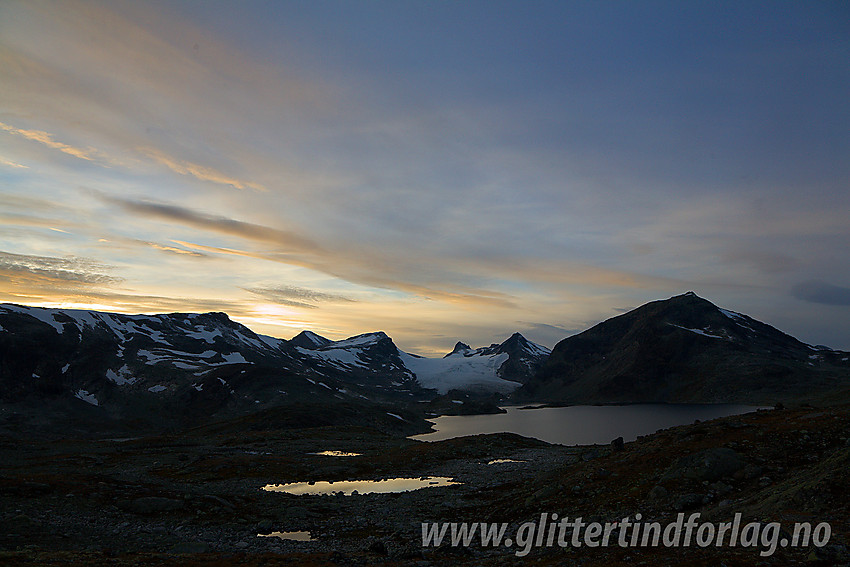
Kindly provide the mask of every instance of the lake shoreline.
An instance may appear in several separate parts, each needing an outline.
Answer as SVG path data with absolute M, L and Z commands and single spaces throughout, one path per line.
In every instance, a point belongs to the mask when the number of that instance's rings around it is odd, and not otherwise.
M 495 433 L 506 432 L 541 440 L 548 443 L 570 446 L 606 444 L 622 436 L 627 441 L 635 440 L 639 436 L 680 425 L 768 409 L 764 406 L 752 406 L 740 404 L 595 404 L 591 405 L 548 406 L 499 406 L 506 412 L 498 414 L 459 415 L 447 415 L 427 419 L 432 425 L 432 431 L 408 436 L 415 441 L 436 441 L 484 433 Z M 525 410 L 538 410 L 533 413 Z

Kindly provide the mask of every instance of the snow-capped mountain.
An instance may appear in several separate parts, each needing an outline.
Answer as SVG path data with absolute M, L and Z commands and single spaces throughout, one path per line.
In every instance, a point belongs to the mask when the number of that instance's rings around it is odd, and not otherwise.
M 95 408 L 119 419 L 164 411 L 179 415 L 211 415 L 221 411 L 242 411 L 301 400 L 361 400 L 380 401 L 428 399 L 451 388 L 504 392 L 515 389 L 531 370 L 543 360 L 548 351 L 516 335 L 503 344 L 454 354 L 443 359 L 427 359 L 402 352 L 384 332 L 367 333 L 336 342 L 306 330 L 289 341 L 261 335 L 219 313 L 192 314 L 128 315 L 82 310 L 56 309 L 0 304 L 0 399 L 9 402 L 51 400 L 64 400 L 73 406 Z
M 404 352 L 397 348 L 386 334 L 382 332 L 364 334 L 335 342 L 305 330 L 288 343 L 298 342 L 297 352 L 314 360 L 314 367 L 345 371 L 361 380 L 374 381 L 376 377 L 394 376 L 391 386 L 399 386 L 413 380 L 421 387 L 442 393 L 455 389 L 509 393 L 529 379 L 549 355 L 549 349 L 531 342 L 517 333 L 501 344 L 494 344 L 474 350 L 460 342 L 451 353 L 442 358 L 428 358 Z
M 407 373 L 400 379 L 388 372 L 370 374 L 366 368 L 358 372 L 304 355 L 298 343 L 257 334 L 221 313 L 192 314 L 128 315 L 79 310 L 50 309 L 0 304 L 0 402 L 45 407 L 58 404 L 62 412 L 95 412 L 114 419 L 189 422 L 219 414 L 250 411 L 281 404 L 323 400 L 360 401 L 391 401 L 418 399 L 426 394 Z M 323 342 L 310 334 L 303 334 L 310 344 L 318 346 Z
M 289 342 L 290 346 L 296 339 L 301 346 L 293 347 L 303 359 L 309 361 L 308 366 L 318 375 L 330 375 L 344 373 L 350 381 L 363 386 L 386 389 L 404 388 L 414 390 L 419 388 L 414 373 L 407 368 L 401 358 L 402 354 L 389 336 L 382 332 L 377 332 L 362 334 L 339 341 L 332 341 L 306 330 Z

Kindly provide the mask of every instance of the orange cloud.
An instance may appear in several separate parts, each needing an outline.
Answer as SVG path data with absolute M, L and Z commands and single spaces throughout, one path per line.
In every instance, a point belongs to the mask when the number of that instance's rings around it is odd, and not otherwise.
M 225 174 L 212 168 L 187 161 L 173 158 L 156 149 L 150 148 L 139 148 L 139 151 L 155 161 L 177 173 L 183 175 L 189 175 L 201 180 L 231 186 L 240 190 L 251 189 L 258 191 L 267 191 L 265 187 L 256 183 L 240 180 Z
M 155 249 L 160 251 L 183 255 L 186 255 L 194 257 L 205 257 L 206 255 L 201 253 L 189 250 L 168 246 L 161 245 L 153 242 L 144 242 L 149 246 Z
M 28 169 L 29 167 L 25 165 L 17 163 L 7 159 L 0 157 L 0 165 L 3 165 L 14 168 L 19 168 Z
M 47 132 L 39 130 L 26 130 L 17 128 L 0 122 L 0 129 L 8 132 L 12 134 L 18 135 L 30 140 L 38 142 L 50 148 L 58 150 L 78 158 L 90 161 L 94 160 L 93 156 L 96 152 L 93 148 L 84 149 L 78 148 L 53 139 L 53 135 Z
M 54 257 L 18 254 L 0 251 L 0 281 L 13 288 L 23 290 L 32 290 L 73 289 L 111 285 L 121 282 L 120 278 L 110 276 L 105 273 L 110 267 L 95 260 L 77 257 Z

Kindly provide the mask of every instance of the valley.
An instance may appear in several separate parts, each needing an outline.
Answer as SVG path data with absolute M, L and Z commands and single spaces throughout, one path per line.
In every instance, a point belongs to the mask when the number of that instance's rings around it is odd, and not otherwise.
M 401 351 L 384 332 L 372 332 L 335 342 L 307 330 L 289 340 L 258 335 L 222 314 L 125 315 L 2 305 L 0 315 L 0 564 L 67 565 L 511 565 L 526 561 L 541 565 L 717 565 L 832 565 L 849 563 L 846 491 L 850 458 L 849 353 L 805 344 L 747 316 L 724 310 L 690 293 L 646 305 L 559 342 L 551 352 L 516 333 L 502 343 L 474 349 L 461 342 L 443 358 L 424 358 Z M 429 432 L 434 416 L 500 413 L 510 404 L 561 406 L 591 403 L 746 403 L 763 409 L 688 423 L 584 444 L 555 444 L 511 433 L 478 434 L 425 442 L 414 436 Z M 780 523 L 786 540 L 795 521 L 831 527 L 830 538 L 815 545 L 780 547 L 778 541 L 719 547 L 549 545 L 520 539 L 523 527 L 556 516 L 610 524 L 615 540 L 620 530 L 612 522 L 636 516 L 667 525 L 685 513 L 722 524 L 739 515 L 746 522 Z M 508 536 L 497 545 L 423 541 L 423 527 L 465 523 L 503 525 Z M 382 493 L 394 480 L 403 479 L 412 490 Z M 588 420 L 568 427 L 593 427 Z

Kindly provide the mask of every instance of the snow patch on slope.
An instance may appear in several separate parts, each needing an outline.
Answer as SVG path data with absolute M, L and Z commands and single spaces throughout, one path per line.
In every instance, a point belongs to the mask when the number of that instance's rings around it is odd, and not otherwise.
M 747 317 L 740 313 L 721 308 L 717 308 L 721 311 L 720 312 L 740 326 L 745 328 L 750 331 L 755 332 L 755 331 L 750 324 Z
M 689 328 L 674 324 L 670 322 L 670 325 L 702 336 L 719 339 L 726 340 L 731 340 L 730 338 L 724 335 L 720 335 L 709 333 L 710 329 L 701 329 Z
M 300 347 L 296 347 L 299 352 L 307 356 L 320 359 L 325 362 L 338 367 L 342 367 L 355 366 L 365 368 L 364 363 L 360 360 L 355 352 L 341 348 L 336 348 L 336 342 L 334 348 L 319 350 L 311 350 Z
M 217 329 L 209 329 L 205 327 L 201 327 L 200 329 L 190 330 L 185 331 L 186 336 L 198 340 L 203 340 L 209 344 L 213 344 L 216 338 L 222 336 L 221 330 Z
M 83 389 L 80 389 L 75 392 L 75 397 L 83 401 L 95 406 L 100 405 L 97 399 L 94 395 Z
M 17 313 L 27 315 L 45 323 L 51 326 L 61 335 L 64 331 L 64 327 L 62 324 L 55 320 L 55 315 L 59 313 L 59 311 L 51 309 L 32 308 L 23 306 L 11 305 L 6 305 L 1 308 L 2 309 L 7 312 Z
M 137 378 L 131 374 L 129 369 L 126 364 L 116 372 L 112 369 L 108 369 L 106 373 L 106 378 L 118 385 L 124 385 L 136 383 Z

